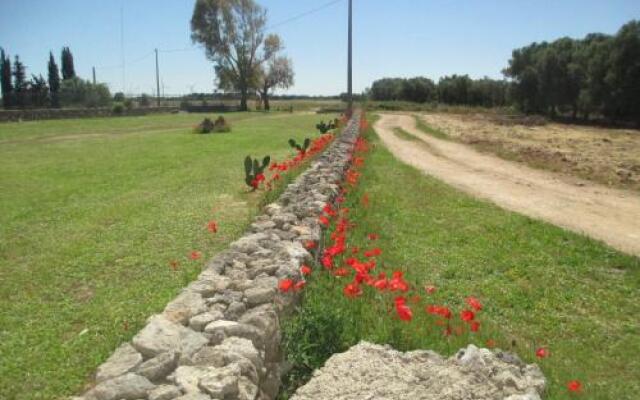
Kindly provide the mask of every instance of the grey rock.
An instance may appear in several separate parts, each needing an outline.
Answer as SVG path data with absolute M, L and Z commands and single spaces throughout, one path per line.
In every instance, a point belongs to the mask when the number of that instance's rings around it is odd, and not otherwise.
M 179 357 L 179 353 L 173 352 L 167 352 L 159 354 L 155 357 L 148 360 L 143 363 L 136 369 L 136 373 L 152 381 L 158 381 L 165 378 L 168 375 L 176 368 Z
M 208 343 L 208 339 L 200 334 L 179 324 L 170 321 L 161 315 L 158 315 L 151 318 L 149 322 L 133 339 L 132 343 L 135 348 L 146 357 L 150 358 L 165 352 L 178 352 L 183 356 L 188 356 L 192 354 Z
M 195 316 L 191 318 L 189 322 L 189 326 L 194 330 L 199 331 L 203 331 L 205 326 L 211 322 L 225 318 L 223 312 L 215 310 L 217 311 L 209 311 Z
M 199 393 L 192 393 L 186 394 L 175 399 L 176 400 L 211 400 L 211 397 L 202 393 L 198 392 Z
M 316 371 L 310 381 L 296 391 L 291 400 L 333 400 L 347 397 L 351 399 L 406 399 L 425 400 L 448 399 L 475 399 L 502 400 L 506 398 L 513 400 L 537 400 L 544 389 L 544 379 L 541 375 L 505 362 L 491 351 L 470 345 L 447 360 L 430 351 L 417 351 L 402 353 L 389 347 L 362 342 L 343 353 L 333 355 L 320 370 Z M 539 371 L 538 366 L 532 365 L 528 366 Z
M 200 294 L 189 290 L 185 290 L 165 307 L 163 314 L 168 321 L 180 323 L 186 325 L 192 316 L 205 312 L 207 309 L 206 303 Z
M 234 301 L 234 302 L 230 304 L 227 308 L 224 313 L 225 319 L 230 320 L 237 320 L 246 310 L 246 306 L 243 302 L 239 301 Z
M 210 395 L 214 398 L 221 399 L 237 395 L 238 391 L 238 382 L 241 372 L 240 368 L 236 365 L 233 364 L 228 366 L 220 368 L 209 369 L 199 381 L 199 388 Z
M 86 393 L 85 397 L 88 399 L 103 400 L 135 400 L 141 398 L 146 398 L 148 391 L 152 390 L 155 386 L 144 377 L 131 373 L 127 374 L 102 382 Z
M 142 355 L 132 347 L 128 342 L 120 346 L 98 369 L 96 375 L 96 382 L 101 382 L 124 374 L 131 371 L 140 364 L 142 363 L 143 359 Z
M 245 290 L 244 294 L 247 304 L 251 307 L 265 303 L 273 301 L 276 294 L 276 290 L 275 287 L 259 286 L 255 286 Z
M 248 339 L 252 341 L 256 347 L 263 348 L 264 342 L 261 331 L 252 325 L 224 320 L 219 320 L 211 323 L 205 327 L 205 332 L 211 335 L 211 343 L 221 343 L 225 339 L 233 336 Z
M 176 387 L 172 385 L 162 385 L 155 388 L 149 392 L 148 397 L 149 400 L 172 400 L 182 395 L 182 392 Z
M 259 387 L 247 377 L 241 376 L 238 381 L 238 391 L 237 400 L 254 400 L 257 398 L 259 391 Z

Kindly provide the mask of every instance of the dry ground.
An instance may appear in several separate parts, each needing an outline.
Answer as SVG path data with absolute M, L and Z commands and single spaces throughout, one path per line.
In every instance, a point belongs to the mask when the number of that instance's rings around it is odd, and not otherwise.
M 640 131 L 628 129 L 610 129 L 553 123 L 535 126 L 527 126 L 508 122 L 495 115 L 487 114 L 422 114 L 420 117 L 426 124 L 453 139 L 472 146 L 479 150 L 495 154 L 503 158 L 524 162 L 530 166 L 573 175 L 610 186 L 636 190 L 640 190 Z
M 382 114 L 374 127 L 384 143 L 397 158 L 464 191 L 493 202 L 504 208 L 535 218 L 541 219 L 603 241 L 613 247 L 640 256 L 640 197 L 637 192 L 615 189 L 565 175 L 532 168 L 522 164 L 478 152 L 469 146 L 452 141 L 439 139 L 416 129 L 416 121 L 411 115 L 393 114 Z M 452 117 L 428 115 L 429 121 L 459 121 Z M 570 142 L 556 133 L 558 143 Z M 404 131 L 403 135 L 398 134 L 397 127 Z

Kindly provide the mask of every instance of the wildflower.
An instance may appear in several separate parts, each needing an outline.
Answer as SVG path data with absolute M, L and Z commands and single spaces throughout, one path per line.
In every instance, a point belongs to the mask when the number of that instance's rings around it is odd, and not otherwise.
M 486 342 L 486 347 L 489 348 L 493 348 L 497 345 L 496 344 L 495 340 L 491 339 L 488 339 Z
M 304 245 L 304 247 L 308 250 L 314 249 L 317 248 L 317 245 L 315 241 L 311 240 L 307 240 Z
M 444 318 L 449 319 L 450 319 L 452 314 L 450 310 L 450 309 L 445 306 L 430 305 L 426 307 L 426 312 L 433 315 L 438 315 Z
M 480 327 L 480 322 L 476 321 L 473 321 L 470 325 L 470 330 L 473 332 L 478 332 Z
M 355 246 L 351 249 L 351 253 L 353 254 L 357 254 L 360 250 L 361 249 L 357 246 Z
M 466 300 L 467 304 L 476 311 L 478 311 L 482 310 L 483 306 L 482 305 L 478 299 L 474 297 L 468 297 Z
M 368 239 L 372 241 L 379 239 L 379 235 L 375 233 L 371 233 L 369 234 L 368 235 Z
M 460 315 L 461 320 L 465 321 L 466 322 L 473 321 L 475 317 L 475 315 L 473 311 L 467 310 L 463 310 Z
M 535 356 L 541 359 L 549 356 L 549 352 L 547 348 L 541 347 L 537 349 L 535 353 L 537 355 Z
M 399 291 L 406 292 L 409 290 L 409 286 L 407 282 L 403 278 L 403 271 L 394 271 L 390 280 L 388 286 L 391 291 Z
M 207 227 L 208 231 L 212 233 L 217 233 L 218 227 L 216 222 L 212 220 L 213 221 L 209 221 Z
M 576 380 L 572 380 L 567 383 L 567 387 L 570 392 L 577 393 L 581 392 L 582 388 L 582 385 L 580 381 Z
M 343 277 L 348 275 L 348 270 L 345 268 L 338 268 L 340 269 L 336 269 L 334 273 L 334 276 L 339 277 Z
M 294 290 L 297 291 L 302 290 L 306 285 L 306 281 L 303 280 L 298 282 L 294 285 Z
M 395 298 L 395 303 L 396 311 L 400 319 L 404 321 L 409 321 L 411 320 L 413 315 L 411 310 L 406 304 L 406 300 L 404 297 L 400 296 Z
M 285 293 L 292 289 L 292 288 L 294 285 L 294 281 L 291 279 L 281 279 L 279 283 L 279 290 L 283 293 Z
M 344 295 L 349 298 L 354 298 L 359 296 L 362 295 L 362 290 L 357 282 L 353 282 L 347 285 L 346 285 L 343 291 Z
M 368 258 L 371 257 L 378 256 L 382 254 L 382 250 L 379 248 L 374 248 L 374 249 L 367 251 L 364 254 L 364 256 Z
M 327 269 L 332 269 L 333 267 L 333 259 L 331 256 L 327 255 L 326 255 L 322 257 L 321 262 L 323 266 Z
M 202 253 L 199 251 L 192 251 L 190 254 L 190 259 L 193 260 L 197 260 L 201 258 Z
M 310 275 L 312 273 L 312 269 L 308 266 L 306 265 L 302 265 L 300 269 L 301 273 L 306 276 L 306 275 Z
M 368 194 L 365 193 L 362 198 L 361 201 L 363 206 L 366 208 L 369 206 L 369 198 Z
M 329 225 L 330 221 L 329 220 L 326 216 L 323 215 L 318 218 L 318 222 L 322 225 L 326 226 L 325 227 Z

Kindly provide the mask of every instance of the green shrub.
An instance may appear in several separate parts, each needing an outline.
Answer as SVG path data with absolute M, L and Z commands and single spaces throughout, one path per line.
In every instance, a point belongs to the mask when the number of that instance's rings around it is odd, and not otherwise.
M 86 107 L 101 107 L 108 106 L 111 100 L 111 96 L 109 90 L 105 84 L 93 84 L 88 81 L 75 77 L 62 81 L 60 88 L 59 97 L 61 106 Z
M 125 108 L 123 104 L 121 103 L 115 103 L 112 108 L 112 114 L 117 115 L 122 115 L 124 112 Z
M 130 111 L 133 107 L 133 101 L 130 99 L 125 99 L 124 104 L 125 107 L 127 111 Z
M 211 133 L 214 129 L 215 125 L 213 121 L 209 118 L 205 118 L 202 122 L 195 127 L 194 130 L 195 133 L 206 134 Z
M 123 92 L 118 92 L 114 94 L 113 99 L 114 102 L 120 102 L 120 103 L 124 102 L 125 98 L 125 96 Z
M 213 125 L 213 132 L 223 133 L 226 132 L 230 132 L 231 130 L 231 125 L 227 122 L 223 116 L 219 116 L 216 120 Z
M 142 94 L 139 101 L 139 105 L 142 107 L 149 107 L 151 102 L 150 97 L 150 96 L 146 94 Z

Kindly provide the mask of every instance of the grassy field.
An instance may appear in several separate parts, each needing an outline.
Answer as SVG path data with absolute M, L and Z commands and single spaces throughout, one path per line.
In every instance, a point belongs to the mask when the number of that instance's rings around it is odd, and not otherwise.
M 299 140 L 317 135 L 314 125 L 319 119 L 316 115 L 243 113 L 225 115 L 233 126 L 233 133 L 198 135 L 191 133 L 192 126 L 201 121 L 204 115 L 182 114 L 124 118 L 86 119 L 0 124 L 0 357 L 0 399 L 57 399 L 79 391 L 99 364 L 121 343 L 131 338 L 148 316 L 159 311 L 199 270 L 207 259 L 241 234 L 263 196 L 263 192 L 249 194 L 243 182 L 243 158 L 248 154 L 259 157 L 269 154 L 278 161 L 292 153 L 286 141 L 291 137 Z M 209 219 L 218 221 L 220 231 L 214 236 L 206 230 Z M 202 251 L 201 259 L 194 261 L 188 257 L 193 250 Z M 179 263 L 176 272 L 169 266 L 173 259 Z
M 314 367 L 321 365 L 331 352 L 342 351 L 362 339 L 380 343 L 389 343 L 402 350 L 427 348 L 450 354 L 470 341 L 485 347 L 487 340 L 494 340 L 497 347 L 515 352 L 528 362 L 538 362 L 549 380 L 547 399 L 571 399 L 566 387 L 568 380 L 579 379 L 584 385 L 580 399 L 637 399 L 640 394 L 640 305 L 640 260 L 617 252 L 598 242 L 539 221 L 506 211 L 486 202 L 474 199 L 395 160 L 371 130 L 367 133 L 373 148 L 367 157 L 358 188 L 351 191 L 344 206 L 350 208 L 349 217 L 357 225 L 348 237 L 347 248 L 371 249 L 374 245 L 382 249 L 375 272 L 401 269 L 420 299 L 410 303 L 415 316 L 409 324 L 387 315 L 394 295 L 381 295 L 371 288 L 365 288 L 363 297 L 348 300 L 341 292 L 353 276 L 337 278 L 325 272 L 314 272 L 307 287 L 300 315 L 287 322 L 287 351 L 295 366 L 287 384 L 292 388 L 303 382 Z M 485 305 L 480 315 L 481 327 L 479 333 L 464 333 L 443 338 L 442 330 L 424 310 L 425 304 L 446 304 L 459 313 L 467 296 L 477 296 Z M 540 361 L 533 352 L 539 347 L 547 347 L 551 356 Z M 437 292 L 428 295 L 423 288 L 426 284 L 436 286 Z M 371 232 L 381 237 L 373 242 L 366 237 Z M 361 200 L 366 193 L 370 206 L 364 207 Z

